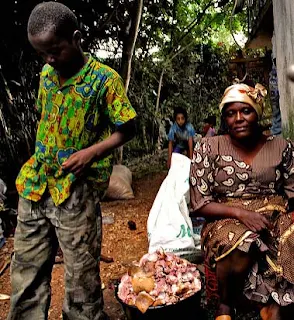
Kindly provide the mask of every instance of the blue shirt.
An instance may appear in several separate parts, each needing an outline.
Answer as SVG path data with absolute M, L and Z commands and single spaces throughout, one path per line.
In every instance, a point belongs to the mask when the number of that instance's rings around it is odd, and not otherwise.
M 168 136 L 168 140 L 174 142 L 173 148 L 173 152 L 181 153 L 187 150 L 188 150 L 188 141 L 190 137 L 194 138 L 195 132 L 195 131 L 191 123 L 186 123 L 184 127 L 179 127 L 179 125 L 175 122 L 171 127 Z

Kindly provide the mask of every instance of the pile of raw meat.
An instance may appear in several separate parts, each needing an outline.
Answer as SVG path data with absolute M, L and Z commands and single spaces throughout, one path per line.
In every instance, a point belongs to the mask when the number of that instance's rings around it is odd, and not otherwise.
M 185 299 L 199 291 L 201 288 L 200 274 L 195 265 L 170 253 L 165 253 L 162 249 L 152 254 L 145 254 L 141 259 L 138 265 L 130 268 L 127 274 L 123 276 L 118 288 L 118 297 L 126 304 L 136 306 L 144 314 L 150 306 L 154 306 L 174 304 L 181 300 Z

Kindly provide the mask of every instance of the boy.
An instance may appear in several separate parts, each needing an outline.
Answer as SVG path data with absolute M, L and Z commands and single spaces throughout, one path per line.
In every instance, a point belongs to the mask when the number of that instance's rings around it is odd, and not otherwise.
M 174 123 L 171 127 L 168 136 L 169 143 L 168 148 L 168 160 L 167 165 L 170 169 L 172 154 L 173 152 L 178 153 L 184 154 L 191 159 L 193 155 L 193 138 L 195 134 L 195 130 L 191 123 L 188 122 L 188 118 L 187 113 L 185 109 L 180 107 L 176 107 L 174 111 Z
M 105 319 L 99 272 L 99 263 L 101 247 L 101 214 L 99 204 L 99 197 L 105 191 L 112 169 L 112 161 L 111 152 L 129 140 L 134 136 L 134 119 L 136 114 L 127 97 L 121 79 L 115 71 L 99 62 L 91 55 L 83 53 L 81 46 L 81 33 L 78 29 L 77 18 L 69 8 L 58 2 L 43 2 L 34 8 L 29 18 L 27 30 L 30 43 L 46 62 L 42 70 L 36 106 L 41 115 L 36 138 L 35 153 L 21 169 L 16 182 L 17 189 L 19 193 L 18 222 L 15 235 L 15 250 L 11 267 L 12 291 L 10 312 L 7 319 L 47 319 L 50 302 L 50 285 L 51 273 L 58 242 L 63 252 L 65 273 L 65 296 L 63 308 L 63 319 Z

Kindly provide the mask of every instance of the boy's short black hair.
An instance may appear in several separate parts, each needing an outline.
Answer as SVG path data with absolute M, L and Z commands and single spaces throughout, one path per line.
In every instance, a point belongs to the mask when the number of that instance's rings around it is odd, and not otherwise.
M 216 125 L 216 117 L 215 115 L 212 115 L 208 116 L 205 120 L 205 122 L 214 126 Z
M 68 7 L 63 4 L 56 2 L 50 1 L 38 4 L 32 11 L 29 18 L 28 22 L 27 31 L 32 36 L 51 30 L 59 37 L 67 40 L 71 40 L 74 32 L 79 29 L 78 21 L 76 16 Z
M 183 114 L 187 122 L 187 112 L 184 108 L 180 107 L 176 107 L 174 110 L 174 120 L 176 120 L 176 116 L 179 114 Z

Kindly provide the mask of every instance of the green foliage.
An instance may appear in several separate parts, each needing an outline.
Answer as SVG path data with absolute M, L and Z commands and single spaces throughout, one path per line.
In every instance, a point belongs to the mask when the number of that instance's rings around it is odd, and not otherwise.
M 294 140 L 294 115 L 293 111 L 289 110 L 288 115 L 288 120 L 289 118 L 288 125 L 286 126 L 284 125 L 282 130 L 284 138 L 289 139 L 292 141 Z
M 141 132 L 133 143 L 132 148 L 141 148 L 141 152 L 155 150 L 159 132 L 159 126 L 163 119 L 172 118 L 173 108 L 180 105 L 187 109 L 190 120 L 199 131 L 202 126 L 202 121 L 210 114 L 218 114 L 218 105 L 224 89 L 229 84 L 228 80 L 229 44 L 228 38 L 232 39 L 229 28 L 230 24 L 230 16 L 226 13 L 231 11 L 231 3 L 222 1 L 197 1 L 179 0 L 167 2 L 170 4 L 163 8 L 160 3 L 153 3 L 150 10 L 144 12 L 141 31 L 137 44 L 137 53 L 133 65 L 132 80 L 129 90 L 131 100 L 139 114 L 139 132 L 142 127 L 147 128 L 145 135 Z M 158 113 L 155 109 L 160 74 L 164 70 L 163 84 L 161 90 Z M 241 31 L 241 21 L 234 19 L 232 26 L 235 31 Z M 150 57 L 147 50 L 153 47 L 157 49 Z M 154 12 L 158 13 L 154 19 Z M 217 5 L 222 3 L 221 8 Z
M 136 45 L 130 86 L 128 94 L 138 113 L 138 136 L 124 148 L 129 158 L 152 152 L 156 149 L 162 119 L 171 117 L 174 107 L 180 105 L 186 108 L 195 127 L 200 129 L 202 120 L 210 113 L 218 114 L 218 103 L 224 89 L 228 83 L 228 61 L 230 57 L 229 48 L 231 42 L 230 27 L 235 32 L 241 31 L 244 21 L 240 14 L 230 22 L 230 15 L 233 1 L 219 0 L 144 0 L 142 20 Z M 38 76 L 42 63 L 28 43 L 26 33 L 26 23 L 31 10 L 40 0 L 30 0 L 14 1 L 4 0 L 5 14 L 0 21 L 1 39 L 0 62 L 3 76 L 0 80 L 0 110 L 5 120 L 0 123 L 0 177 L 12 183 L 23 162 L 33 153 L 36 122 L 36 115 L 34 111 L 34 99 L 38 83 Z M 121 60 L 117 57 L 128 34 L 130 22 L 134 15 L 134 0 L 63 0 L 59 0 L 74 10 L 80 20 L 84 37 L 83 48 L 94 53 L 102 48 L 113 53 L 104 61 L 120 72 Z M 158 111 L 156 114 L 156 103 L 159 81 L 162 70 L 164 73 Z M 7 91 L 13 96 L 11 102 Z

